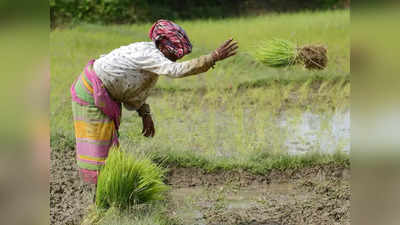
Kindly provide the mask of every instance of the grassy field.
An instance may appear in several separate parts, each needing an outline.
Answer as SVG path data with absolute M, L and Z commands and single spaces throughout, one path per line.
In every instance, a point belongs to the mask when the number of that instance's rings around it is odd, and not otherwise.
M 240 167 L 260 172 L 273 168 L 279 168 L 303 166 L 312 163 L 324 163 L 344 157 L 320 154 L 317 146 L 312 146 L 313 151 L 300 156 L 288 156 L 284 144 L 285 136 L 291 135 L 288 130 L 277 125 L 276 120 L 285 114 L 292 124 L 301 119 L 302 113 L 307 112 L 329 115 L 348 109 L 350 88 L 349 79 L 349 11 L 329 11 L 327 12 L 269 15 L 257 17 L 222 20 L 204 20 L 185 22 L 179 22 L 189 35 L 194 45 L 193 53 L 182 60 L 188 59 L 208 53 L 229 37 L 234 37 L 240 43 L 240 52 L 236 57 L 217 64 L 215 68 L 202 75 L 183 79 L 161 78 L 148 102 L 152 108 L 156 125 L 156 137 L 152 139 L 141 138 L 141 122 L 135 113 L 124 111 L 121 130 L 122 143 L 137 152 L 151 152 L 158 159 L 187 166 L 197 166 L 209 169 Z M 73 129 L 69 87 L 88 61 L 117 47 L 138 41 L 148 41 L 147 33 L 150 23 L 140 25 L 116 25 L 112 26 L 82 25 L 71 28 L 57 29 L 51 32 L 51 113 L 52 143 L 58 143 L 55 139 L 61 135 L 73 142 Z M 284 69 L 272 69 L 256 62 L 252 55 L 260 40 L 266 40 L 272 38 L 281 38 L 291 40 L 299 44 L 320 43 L 327 45 L 330 62 L 327 69 L 323 71 L 308 71 L 300 66 Z
M 320 12 L 307 12 L 292 14 L 274 14 L 256 17 L 221 20 L 177 21 L 187 32 L 194 46 L 193 53 L 182 60 L 209 53 L 229 37 L 233 37 L 239 42 L 240 51 L 237 56 L 217 64 L 215 68 L 202 75 L 181 79 L 160 78 L 148 102 L 151 106 L 156 127 L 156 135 L 152 140 L 141 136 L 141 121 L 135 112 L 124 111 L 120 130 L 122 146 L 135 154 L 144 154 L 151 155 L 155 161 L 161 161 L 168 165 L 175 165 L 183 167 L 199 167 L 210 171 L 222 169 L 243 169 L 256 173 L 264 173 L 273 168 L 281 169 L 302 167 L 333 162 L 348 165 L 350 156 L 343 152 L 343 145 L 337 144 L 332 154 L 326 154 L 326 145 L 318 142 L 306 145 L 306 151 L 301 154 L 290 154 L 287 139 L 297 135 L 295 142 L 302 142 L 302 136 L 293 132 L 303 123 L 305 112 L 318 118 L 316 127 L 311 135 L 317 139 L 334 139 L 332 116 L 345 114 L 349 110 L 350 80 L 350 39 L 349 30 L 350 12 L 346 10 Z M 51 65 L 51 144 L 53 150 L 74 146 L 74 137 L 69 87 L 88 61 L 123 45 L 138 41 L 148 41 L 147 32 L 151 24 L 103 26 L 84 24 L 69 28 L 56 29 L 50 33 Z M 273 38 L 280 38 L 290 40 L 300 45 L 314 43 L 327 45 L 329 60 L 327 69 L 322 71 L 309 71 L 300 66 L 283 69 L 273 69 L 259 63 L 254 59 L 254 53 L 259 42 Z M 108 213 L 98 224 L 176 224 L 172 221 L 166 220 L 162 213 L 167 209 L 163 202 L 156 209 L 136 210 L 134 214 L 120 215 Z M 349 140 L 345 138 L 334 140 L 348 144 Z

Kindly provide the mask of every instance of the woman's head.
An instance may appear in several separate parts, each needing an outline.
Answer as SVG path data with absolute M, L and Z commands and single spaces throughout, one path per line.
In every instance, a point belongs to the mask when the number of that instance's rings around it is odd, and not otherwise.
M 191 43 L 184 30 L 180 26 L 176 24 L 171 21 L 165 20 L 158 20 L 151 28 L 149 32 L 149 36 L 153 41 L 161 52 L 168 58 L 173 61 L 175 61 L 190 53 L 191 53 L 192 47 Z

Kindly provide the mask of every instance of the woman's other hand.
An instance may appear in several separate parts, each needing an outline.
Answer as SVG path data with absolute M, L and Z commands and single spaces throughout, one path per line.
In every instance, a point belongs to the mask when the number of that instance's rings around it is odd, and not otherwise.
M 142 131 L 143 136 L 148 137 L 154 137 L 155 133 L 155 129 L 153 120 L 151 116 L 151 114 L 148 114 L 142 117 L 143 128 Z
M 214 51 L 213 50 L 212 56 L 214 60 L 214 61 L 218 61 L 223 60 L 236 54 L 237 53 L 236 51 L 238 48 L 238 44 L 235 40 L 234 42 L 232 37 L 230 39 L 226 41 L 218 48 Z

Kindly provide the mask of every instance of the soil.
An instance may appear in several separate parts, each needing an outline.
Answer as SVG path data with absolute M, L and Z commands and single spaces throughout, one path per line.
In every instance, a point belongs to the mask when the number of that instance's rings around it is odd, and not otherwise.
M 50 181 L 50 225 L 75 225 L 79 224 L 93 200 L 92 196 L 93 192 L 92 187 L 81 182 L 75 159 L 75 149 L 66 149 L 63 151 L 59 150 L 51 152 Z
M 350 176 L 349 169 L 332 164 L 302 169 L 282 171 L 273 171 L 266 175 L 256 175 L 243 171 L 224 171 L 208 173 L 200 169 L 171 167 L 166 181 L 172 188 L 168 196 L 169 214 L 183 224 L 232 225 L 249 225 L 326 224 L 350 224 L 350 191 L 349 182 Z M 62 151 L 58 150 L 51 153 L 50 198 L 50 224 L 55 225 L 79 225 L 92 202 L 92 188 L 81 183 L 75 161 L 75 152 L 72 148 Z
M 349 184 L 350 174 L 349 169 L 332 164 L 296 170 L 278 171 L 273 171 L 269 174 L 263 176 L 251 174 L 247 172 L 220 172 L 209 174 L 199 169 L 192 169 L 172 168 L 169 177 L 169 183 L 173 188 L 170 194 L 171 210 L 171 215 L 176 215 L 177 219 L 181 219 L 183 224 L 231 225 L 235 224 L 246 225 L 286 225 L 291 224 L 295 225 L 306 224 L 350 224 L 350 188 Z
M 308 46 L 304 46 L 299 49 L 299 57 L 300 61 L 304 64 L 307 69 L 324 69 L 327 65 L 328 61 L 327 52 L 327 48 L 321 45 L 306 45 Z

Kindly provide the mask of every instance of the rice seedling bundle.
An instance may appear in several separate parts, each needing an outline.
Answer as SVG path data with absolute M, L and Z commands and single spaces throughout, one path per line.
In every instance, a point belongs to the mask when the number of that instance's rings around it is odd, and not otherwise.
M 104 167 L 101 171 L 99 176 L 96 197 L 96 206 L 100 208 L 118 207 L 119 208 L 128 208 L 136 204 L 148 203 L 154 200 L 159 200 L 163 198 L 163 193 L 169 188 L 163 182 L 165 170 L 152 162 L 149 158 L 143 157 L 137 158 L 118 149 L 111 150 Z
M 306 45 L 299 48 L 296 44 L 286 40 L 278 39 L 273 39 L 266 42 L 259 46 L 255 54 L 256 59 L 261 62 L 269 66 L 274 67 L 281 67 L 288 66 L 296 64 L 301 63 L 308 69 L 324 69 L 327 65 L 328 60 L 326 47 L 319 45 Z

